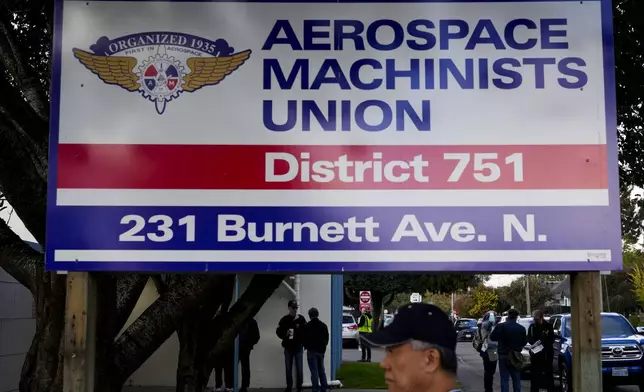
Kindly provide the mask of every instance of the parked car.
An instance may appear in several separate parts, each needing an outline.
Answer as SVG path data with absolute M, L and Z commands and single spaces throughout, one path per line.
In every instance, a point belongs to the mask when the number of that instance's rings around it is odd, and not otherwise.
M 457 341 L 472 341 L 478 329 L 477 324 L 477 320 L 473 319 L 465 318 L 461 318 L 455 322 L 454 326 L 457 333 Z
M 343 315 L 342 333 L 343 345 L 357 345 L 359 341 L 358 325 L 353 315 L 345 313 Z
M 644 390 L 644 373 L 643 352 L 644 337 L 637 334 L 636 330 L 623 315 L 615 313 L 601 313 L 602 371 L 604 384 L 608 387 L 628 385 L 634 385 L 639 386 L 640 390 Z M 555 334 L 553 367 L 555 378 L 560 380 L 562 392 L 572 391 L 572 349 L 572 341 L 571 318 L 569 314 L 551 316 L 551 321 Z

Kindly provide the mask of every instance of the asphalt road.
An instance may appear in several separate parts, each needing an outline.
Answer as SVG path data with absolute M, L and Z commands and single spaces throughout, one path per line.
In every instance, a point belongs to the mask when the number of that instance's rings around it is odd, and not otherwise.
M 482 361 L 479 355 L 473 349 L 471 343 L 467 342 L 462 342 L 457 344 L 458 370 L 458 378 L 463 387 L 466 392 L 484 392 L 483 385 L 483 370 Z M 343 350 L 343 360 L 353 362 L 361 358 L 361 352 L 355 348 L 347 348 Z M 380 349 L 372 349 L 372 362 L 380 362 L 384 356 L 384 351 Z M 624 392 L 638 392 L 638 387 L 620 387 L 615 391 Z M 500 392 L 500 377 L 499 379 L 498 369 L 495 375 L 494 390 Z M 522 391 L 530 392 L 530 381 L 526 379 L 522 381 Z

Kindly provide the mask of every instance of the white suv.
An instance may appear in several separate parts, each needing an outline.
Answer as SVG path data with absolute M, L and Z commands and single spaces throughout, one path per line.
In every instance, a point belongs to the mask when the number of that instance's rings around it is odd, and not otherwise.
M 358 325 L 353 315 L 344 313 L 342 323 L 342 334 L 343 344 L 349 343 L 350 344 L 358 344 L 359 338 Z

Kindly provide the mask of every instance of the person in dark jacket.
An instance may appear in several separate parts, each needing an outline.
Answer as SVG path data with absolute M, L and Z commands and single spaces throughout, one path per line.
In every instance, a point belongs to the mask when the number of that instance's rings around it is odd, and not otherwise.
M 296 372 L 296 387 L 298 392 L 301 392 L 303 387 L 303 350 L 301 329 L 306 325 L 306 319 L 301 315 L 297 313 L 298 305 L 296 301 L 289 301 L 288 304 L 289 313 L 280 319 L 276 332 L 277 336 L 282 340 L 282 346 L 284 350 L 286 381 L 286 387 L 285 392 L 291 392 L 293 388 L 293 364 L 295 364 Z
M 520 370 L 513 365 L 512 356 L 520 356 L 523 349 L 527 342 L 527 333 L 525 328 L 517 322 L 518 312 L 516 309 L 509 309 L 506 322 L 498 324 L 493 330 L 490 336 L 490 340 L 498 342 L 498 346 L 497 350 L 499 358 L 498 363 L 501 382 L 501 392 L 509 392 L 509 379 L 512 378 L 513 392 L 521 392 L 521 383 Z
M 232 392 L 234 383 L 234 346 L 224 350 L 222 354 L 218 356 L 214 365 L 215 381 L 215 391 L 222 392 Z M 225 302 L 215 315 L 215 319 L 222 317 L 227 312 L 230 301 L 226 302 L 226 299 Z M 230 298 L 232 298 L 231 294 Z
M 241 366 L 241 387 L 238 392 L 246 392 L 250 385 L 250 379 L 251 375 L 250 370 L 250 356 L 251 352 L 260 339 L 260 333 L 257 322 L 253 317 L 241 328 L 239 335 L 239 359 Z
M 529 326 L 527 340 L 532 346 L 539 341 L 542 350 L 537 353 L 530 352 L 531 362 L 531 392 L 538 392 L 542 383 L 549 392 L 553 392 L 555 388 L 554 384 L 552 363 L 553 355 L 554 333 L 552 325 L 544 320 L 543 312 L 537 309 L 533 314 L 534 323 Z
M 310 321 L 306 325 L 304 329 L 303 340 L 303 345 L 307 352 L 307 360 L 311 375 L 312 392 L 324 392 L 328 391 L 328 386 L 324 363 L 326 348 L 329 342 L 329 333 L 327 325 L 319 319 L 319 311 L 313 307 L 308 312 Z

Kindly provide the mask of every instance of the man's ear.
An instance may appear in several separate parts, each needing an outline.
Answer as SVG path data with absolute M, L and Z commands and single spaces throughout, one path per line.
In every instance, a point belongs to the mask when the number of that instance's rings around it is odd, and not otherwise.
M 425 355 L 424 359 L 426 367 L 428 373 L 434 373 L 440 369 L 440 354 L 437 350 L 431 349 L 425 351 Z

